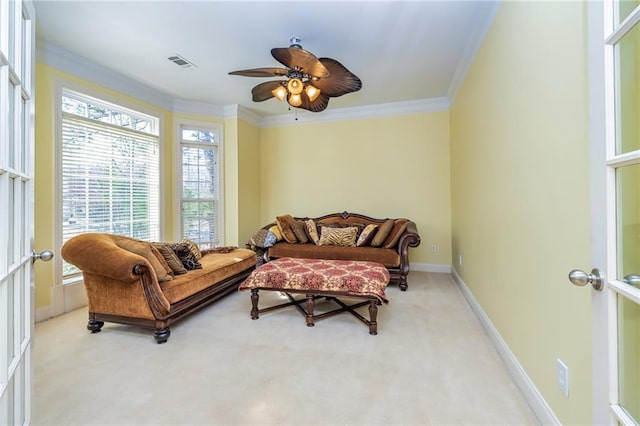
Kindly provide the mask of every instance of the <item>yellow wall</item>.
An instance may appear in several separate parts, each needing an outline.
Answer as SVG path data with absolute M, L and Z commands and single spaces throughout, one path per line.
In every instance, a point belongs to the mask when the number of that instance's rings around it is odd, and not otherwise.
M 243 246 L 256 231 L 256 230 L 266 223 L 261 223 L 260 208 L 261 204 L 260 183 L 260 146 L 259 142 L 260 129 L 242 120 L 237 120 L 238 126 L 239 143 L 238 150 L 239 165 L 238 178 L 238 196 L 239 200 L 238 205 L 238 245 Z
M 165 219 L 165 229 L 161 229 L 162 235 L 171 235 L 175 208 L 166 195 L 166 188 L 172 188 L 173 170 L 173 150 L 169 148 L 172 141 L 173 127 L 171 118 L 167 111 L 118 92 L 78 78 L 38 62 L 36 66 L 35 81 L 36 85 L 35 108 L 35 127 L 34 222 L 34 248 L 39 251 L 48 248 L 52 249 L 56 257 L 60 257 L 60 250 L 55 241 L 55 196 L 56 178 L 55 161 L 56 157 L 55 146 L 55 116 L 56 86 L 57 82 L 66 82 L 75 88 L 86 89 L 93 93 L 102 93 L 111 100 L 118 100 L 129 106 L 138 107 L 147 112 L 151 112 L 161 118 L 165 138 L 160 142 L 164 145 L 162 184 L 165 189 L 165 197 L 162 214 Z M 36 309 L 51 305 L 52 301 L 52 286 L 62 284 L 55 281 L 54 262 L 38 262 L 35 267 Z
M 566 278 L 571 267 L 590 268 L 589 180 L 585 6 L 582 2 L 502 2 L 492 25 L 451 108 L 452 237 L 454 266 L 546 401 L 563 424 L 590 424 L 592 419 L 591 340 L 590 291 L 572 286 Z M 569 368 L 569 398 L 556 385 L 556 358 L 560 358 Z M 458 255 L 463 255 L 462 267 L 458 263 Z
M 359 213 L 378 218 L 406 217 L 416 222 L 422 241 L 421 246 L 410 250 L 411 262 L 448 265 L 451 259 L 450 230 L 449 112 L 436 112 L 329 123 L 301 125 L 261 129 L 260 138 L 261 222 L 266 224 L 282 214 L 313 217 L 325 214 L 346 211 Z M 430 252 L 433 244 L 438 248 L 436 253 Z

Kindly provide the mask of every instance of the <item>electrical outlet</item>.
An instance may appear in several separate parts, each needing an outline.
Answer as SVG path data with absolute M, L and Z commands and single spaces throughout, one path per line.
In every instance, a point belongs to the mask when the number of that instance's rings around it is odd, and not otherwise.
M 431 249 L 431 250 L 433 253 L 437 252 L 437 248 L 436 244 L 432 244 Z
M 462 267 L 463 263 L 463 259 L 462 255 L 459 255 L 458 258 L 458 263 L 459 267 Z
M 557 357 L 557 380 L 558 386 L 566 396 L 569 396 L 569 384 L 568 367 Z

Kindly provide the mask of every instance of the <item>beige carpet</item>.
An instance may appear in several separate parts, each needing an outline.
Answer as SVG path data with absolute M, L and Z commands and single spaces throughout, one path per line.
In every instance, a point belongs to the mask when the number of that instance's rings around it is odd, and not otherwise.
M 271 312 L 251 321 L 249 293 L 235 293 L 174 325 L 168 343 L 156 345 L 150 330 L 106 323 L 101 333 L 91 335 L 86 329 L 86 311 L 82 309 L 36 325 L 33 425 L 219 424 L 224 425 L 258 425 L 265 424 L 314 425 L 328 424 L 383 425 L 526 425 L 538 423 L 471 310 L 449 275 L 413 271 L 409 277 L 409 291 L 401 292 L 395 285 L 386 290 L 391 303 L 378 309 L 379 335 L 370 337 L 366 326 L 347 313 L 320 321 L 312 328 L 306 327 L 304 317 L 294 308 Z M 260 308 L 278 300 L 275 294 L 263 293 Z

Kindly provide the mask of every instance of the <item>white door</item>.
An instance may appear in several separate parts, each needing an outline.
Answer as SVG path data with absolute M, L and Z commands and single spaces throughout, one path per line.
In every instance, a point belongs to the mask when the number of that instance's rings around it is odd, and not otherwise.
M 31 420 L 31 339 L 33 328 L 33 308 L 32 257 L 31 253 L 33 206 L 33 80 L 35 13 L 32 3 L 19 0 L 0 0 L 0 425 L 29 424 Z
M 601 290 L 592 287 L 593 369 L 593 411 L 595 424 L 637 424 L 640 420 L 640 23 L 640 9 L 638 0 L 630 1 L 605 0 L 601 2 L 588 2 L 589 103 L 591 162 L 592 261 L 594 267 L 600 269 L 604 277 Z M 590 282 L 598 287 L 598 278 L 593 270 L 591 276 L 573 274 L 572 282 L 584 284 Z

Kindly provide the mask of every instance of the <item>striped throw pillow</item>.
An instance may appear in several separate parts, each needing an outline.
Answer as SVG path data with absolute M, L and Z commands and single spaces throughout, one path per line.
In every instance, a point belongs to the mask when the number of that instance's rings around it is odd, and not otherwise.
M 356 237 L 358 229 L 356 227 L 338 228 L 333 228 L 322 226 L 321 229 L 321 234 L 319 242 L 319 246 L 345 246 L 354 247 L 356 244 Z

